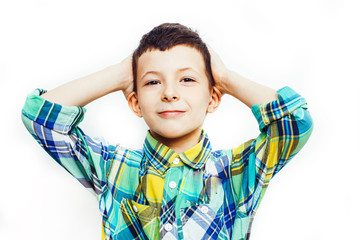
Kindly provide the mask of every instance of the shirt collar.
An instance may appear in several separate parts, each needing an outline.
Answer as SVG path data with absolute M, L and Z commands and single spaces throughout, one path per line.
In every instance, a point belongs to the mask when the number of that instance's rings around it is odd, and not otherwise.
M 212 149 L 207 134 L 202 130 L 199 142 L 196 145 L 182 153 L 179 154 L 165 145 L 159 142 L 153 138 L 149 130 L 145 140 L 144 147 L 144 151 L 146 158 L 150 163 L 160 174 L 164 174 L 171 164 L 175 157 L 179 157 L 184 163 L 192 168 L 197 169 L 201 169 L 204 165 L 209 157 Z

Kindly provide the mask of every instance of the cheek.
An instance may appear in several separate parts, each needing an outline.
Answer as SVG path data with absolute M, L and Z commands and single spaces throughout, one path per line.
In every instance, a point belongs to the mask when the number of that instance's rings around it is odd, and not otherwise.
M 210 96 L 208 95 L 204 95 L 194 94 L 192 98 L 192 102 L 193 110 L 199 111 L 202 112 L 206 112 L 209 104 L 210 98 Z M 193 97 L 196 96 L 198 97 Z
M 144 117 L 147 116 L 148 111 L 152 108 L 152 104 L 151 99 L 147 99 L 145 95 L 144 97 L 143 94 L 141 98 L 139 98 L 138 102 L 140 110 L 142 113 L 142 114 Z

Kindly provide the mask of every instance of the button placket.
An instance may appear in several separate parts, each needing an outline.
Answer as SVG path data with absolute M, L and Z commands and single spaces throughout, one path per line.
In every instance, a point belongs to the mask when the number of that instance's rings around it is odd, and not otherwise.
M 166 173 L 164 189 L 165 192 L 164 195 L 166 194 L 168 198 L 172 199 L 177 199 L 174 197 L 178 196 L 178 190 L 180 182 L 179 182 L 182 177 L 182 173 L 181 168 L 177 167 L 175 163 L 177 162 L 176 158 L 174 158 L 172 162 L 173 167 L 170 166 Z M 176 235 L 177 231 L 177 226 L 176 219 L 173 223 L 173 220 L 168 220 L 164 221 L 160 220 L 165 224 L 160 228 L 164 230 L 163 231 L 167 232 L 166 236 L 174 234 Z M 171 206 L 167 206 L 170 208 L 166 210 L 168 211 L 175 211 L 176 200 L 175 201 Z M 163 205 L 168 204 L 166 201 L 165 203 L 163 198 L 163 200 Z M 167 217 L 167 214 L 166 216 L 163 217 Z
M 180 176 L 179 175 L 180 172 L 178 168 L 171 168 L 167 171 L 166 175 L 167 173 L 168 178 L 165 184 L 166 184 L 166 188 L 168 192 L 167 194 L 171 194 L 170 195 L 172 199 L 176 194 L 176 191 L 178 187 L 178 180 Z

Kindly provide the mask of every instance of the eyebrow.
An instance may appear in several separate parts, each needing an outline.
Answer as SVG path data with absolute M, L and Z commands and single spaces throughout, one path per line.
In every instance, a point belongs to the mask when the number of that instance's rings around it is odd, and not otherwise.
M 182 72 L 189 70 L 192 70 L 193 71 L 199 75 L 200 75 L 199 72 L 198 72 L 194 69 L 190 67 L 187 67 L 179 69 L 175 72 L 179 73 Z M 162 72 L 154 71 L 148 71 L 144 73 L 140 79 L 142 79 L 148 74 L 155 74 L 160 75 L 161 73 Z

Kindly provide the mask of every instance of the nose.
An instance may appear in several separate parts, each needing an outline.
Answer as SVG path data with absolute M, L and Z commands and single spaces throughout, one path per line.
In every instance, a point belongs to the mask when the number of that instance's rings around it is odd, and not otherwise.
M 179 95 L 177 91 L 175 86 L 172 86 L 172 84 L 166 84 L 165 86 L 164 84 L 164 89 L 162 95 L 162 101 L 167 102 L 171 102 L 180 100 L 179 99 Z

